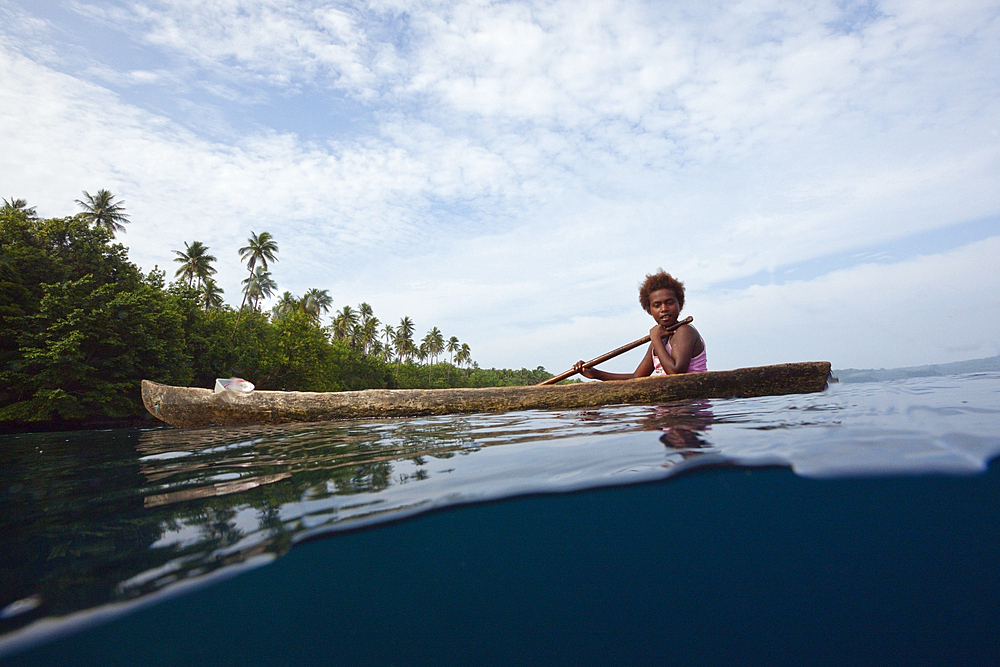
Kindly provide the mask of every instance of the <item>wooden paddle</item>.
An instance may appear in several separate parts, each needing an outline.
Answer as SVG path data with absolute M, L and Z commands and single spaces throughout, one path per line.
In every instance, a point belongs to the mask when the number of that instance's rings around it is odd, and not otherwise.
M 632 342 L 607 353 L 587 362 L 582 366 L 585 368 L 590 368 L 651 341 L 648 335 L 640 339 Z M 570 377 L 577 373 L 575 369 L 571 369 L 537 384 L 539 386 L 553 384 Z M 683 320 L 679 321 L 666 329 L 669 333 L 682 326 L 693 322 L 693 317 L 689 316 Z

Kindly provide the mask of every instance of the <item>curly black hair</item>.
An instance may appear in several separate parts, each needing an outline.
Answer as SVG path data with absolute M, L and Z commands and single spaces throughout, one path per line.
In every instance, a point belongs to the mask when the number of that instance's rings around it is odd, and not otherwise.
M 668 289 L 673 291 L 680 307 L 683 308 L 684 302 L 684 288 L 683 283 L 671 276 L 660 268 L 657 273 L 647 274 L 643 283 L 641 283 L 639 290 L 639 301 L 644 310 L 648 313 L 650 312 L 650 302 L 649 297 L 652 292 L 662 289 Z

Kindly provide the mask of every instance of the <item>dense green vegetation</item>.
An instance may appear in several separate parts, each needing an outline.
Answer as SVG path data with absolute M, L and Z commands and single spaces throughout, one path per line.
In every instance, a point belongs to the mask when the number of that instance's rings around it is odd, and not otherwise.
M 333 302 L 326 290 L 310 289 L 302 298 L 285 291 L 269 313 L 261 305 L 278 290 L 267 267 L 277 261 L 278 245 L 269 232 L 252 233 L 247 246 L 237 250 L 249 269 L 238 310 L 224 303 L 221 290 L 212 278 L 216 259 L 201 242 L 186 243 L 183 251 L 177 250 L 175 280 L 168 284 L 166 273 L 156 268 L 146 274 L 128 259 L 126 248 L 113 240 L 129 221 L 122 204 L 109 191 L 101 190 L 78 201 L 84 212 L 63 218 L 41 219 L 22 199 L 5 200 L 0 213 L 0 429 L 48 426 L 71 427 L 132 423 L 146 418 L 138 390 L 141 378 L 172 384 L 212 387 L 216 377 L 243 376 L 261 389 L 330 391 L 378 388 L 467 387 L 533 384 L 551 376 L 540 367 L 534 370 L 481 369 L 472 361 L 470 347 L 434 328 L 420 341 L 415 340 L 413 320 L 405 316 L 396 327 L 379 321 L 368 304 L 342 307 L 328 327 L 320 321 Z

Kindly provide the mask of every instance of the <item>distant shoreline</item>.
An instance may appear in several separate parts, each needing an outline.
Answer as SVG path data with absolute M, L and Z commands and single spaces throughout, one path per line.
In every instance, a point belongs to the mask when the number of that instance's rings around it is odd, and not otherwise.
M 833 374 L 841 383 L 879 382 L 919 377 L 929 377 L 955 375 L 980 372 L 995 372 L 1000 371 L 1000 355 L 991 357 L 941 364 L 885 369 L 833 369 Z

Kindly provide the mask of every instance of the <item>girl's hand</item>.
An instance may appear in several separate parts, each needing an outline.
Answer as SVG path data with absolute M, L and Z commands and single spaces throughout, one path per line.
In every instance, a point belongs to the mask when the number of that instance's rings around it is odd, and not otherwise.
M 589 379 L 595 379 L 596 375 L 594 374 L 593 369 L 584 367 L 585 362 L 582 359 L 572 366 L 574 371 Z
M 661 324 L 656 324 L 650 329 L 649 334 L 651 340 L 662 339 L 672 337 L 674 332 L 668 331 Z

